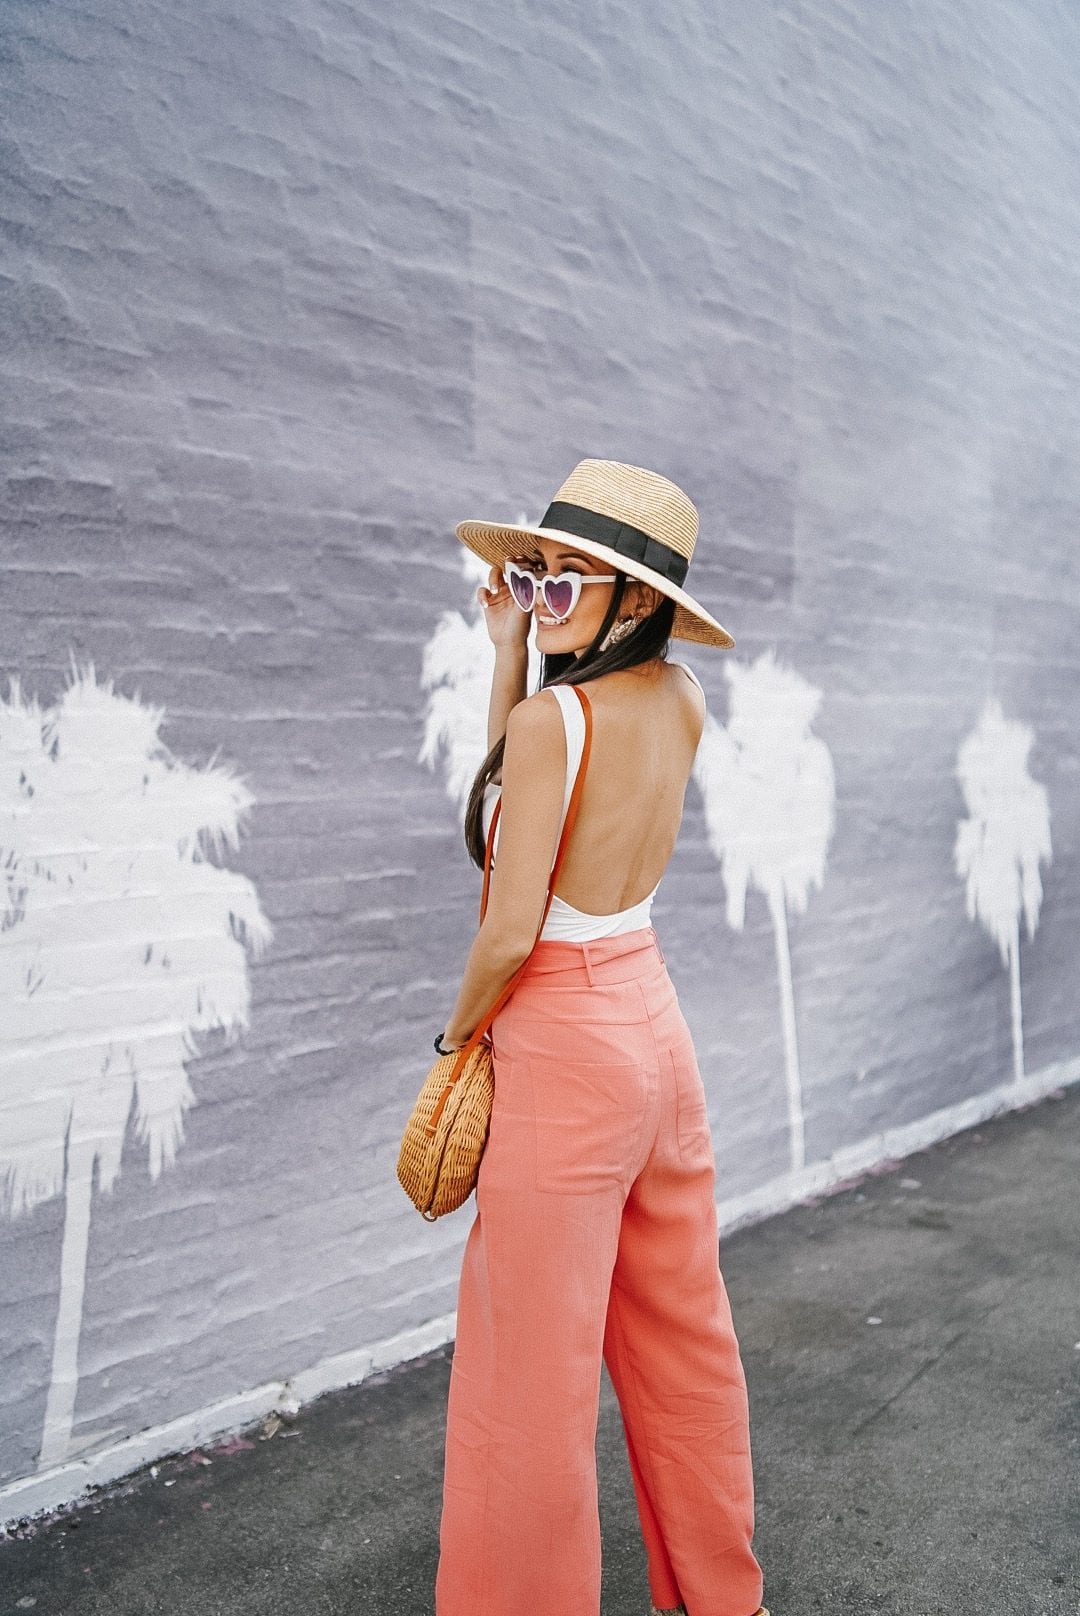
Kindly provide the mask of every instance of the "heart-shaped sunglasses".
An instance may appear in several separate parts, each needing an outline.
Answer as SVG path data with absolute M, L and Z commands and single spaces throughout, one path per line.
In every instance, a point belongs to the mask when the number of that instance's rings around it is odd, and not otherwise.
M 524 612 L 532 612 L 538 591 L 547 610 L 555 620 L 562 622 L 567 619 L 578 602 L 582 585 L 586 583 L 615 582 L 618 575 L 587 575 L 572 570 L 556 574 L 550 573 L 539 575 L 507 559 L 502 568 L 515 603 Z

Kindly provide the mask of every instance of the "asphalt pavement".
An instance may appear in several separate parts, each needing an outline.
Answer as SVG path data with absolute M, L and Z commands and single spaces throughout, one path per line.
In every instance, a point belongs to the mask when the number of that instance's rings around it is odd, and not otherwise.
M 977 1126 L 825 1196 L 722 1238 L 720 1255 L 748 1380 L 756 1492 L 755 1551 L 765 1570 L 765 1602 L 776 1616 L 1080 1616 L 1080 1087 Z M 448 1346 L 219 1445 L 159 1462 L 69 1509 L 22 1525 L 0 1543 L 0 1616 L 216 1616 L 432 1616 L 445 1406 L 452 1347 Z M 648 1616 L 649 1598 L 617 1403 L 605 1371 L 597 1442 L 604 1551 L 603 1616 Z M 717 1608 L 689 1616 L 739 1616 Z

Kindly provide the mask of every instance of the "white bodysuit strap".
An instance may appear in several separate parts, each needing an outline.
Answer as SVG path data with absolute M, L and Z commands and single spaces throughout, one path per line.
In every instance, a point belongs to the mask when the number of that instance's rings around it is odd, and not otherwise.
M 567 761 L 562 808 L 557 836 L 561 837 L 577 771 L 584 748 L 585 732 L 584 714 L 580 700 L 571 687 L 566 685 L 554 685 L 549 688 L 558 701 L 561 709 L 566 737 Z

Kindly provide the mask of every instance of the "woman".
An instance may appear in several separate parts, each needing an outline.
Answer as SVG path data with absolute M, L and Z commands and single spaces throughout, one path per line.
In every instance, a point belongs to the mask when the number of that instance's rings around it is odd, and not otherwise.
M 697 536 L 697 512 L 685 493 L 660 475 L 614 461 L 582 460 L 535 527 L 461 522 L 457 536 L 493 566 L 482 598 L 495 655 L 486 756 L 466 806 L 466 840 L 473 861 L 483 864 L 487 809 L 502 786 L 487 910 L 469 954 L 459 995 L 436 1048 L 460 1048 L 523 960 L 527 966 L 489 1028 L 495 1067 L 495 1101 L 462 1266 L 448 1404 L 436 1616 L 599 1616 L 601 1571 L 595 1445 L 602 1358 L 620 1400 L 654 1609 L 697 1616 L 764 1616 L 762 1571 L 752 1551 L 753 1492 L 746 1384 L 718 1257 L 714 1156 L 695 1050 L 648 911 L 675 843 L 705 711 L 701 688 L 688 668 L 666 658 L 671 636 L 729 648 L 733 637 L 681 587 Z M 571 683 L 587 691 L 594 726 L 582 793 L 544 930 L 536 941 L 559 836 L 584 739 L 584 716 Z M 526 695 L 527 636 L 534 620 L 542 659 L 541 689 Z

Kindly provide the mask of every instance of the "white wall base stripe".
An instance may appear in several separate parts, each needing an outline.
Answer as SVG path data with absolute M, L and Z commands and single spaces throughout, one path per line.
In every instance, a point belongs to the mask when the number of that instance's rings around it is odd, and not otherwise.
M 415 1358 L 453 1340 L 457 1315 L 450 1313 L 374 1345 L 328 1358 L 284 1381 L 269 1383 L 106 1446 L 94 1453 L 0 1487 L 0 1532 L 22 1520 L 74 1503 L 87 1488 L 119 1480 L 146 1464 L 232 1435 L 275 1411 L 292 1413 L 327 1391 L 359 1383 L 373 1373 Z M 1018 1082 L 1010 1082 L 903 1126 L 882 1131 L 798 1171 L 772 1179 L 753 1192 L 717 1201 L 721 1235 L 785 1210 L 809 1196 L 825 1193 L 885 1162 L 896 1161 L 999 1114 L 1027 1106 L 1080 1081 L 1080 1057 L 1050 1065 Z
M 1053 1063 L 1018 1082 L 1008 1082 L 927 1115 L 911 1123 L 881 1131 L 791 1173 L 772 1178 L 757 1189 L 716 1203 L 721 1233 L 729 1232 L 787 1209 L 805 1198 L 834 1190 L 851 1179 L 887 1162 L 899 1160 L 994 1116 L 1038 1102 L 1080 1080 L 1080 1057 Z
M 141 1467 L 172 1454 L 186 1452 L 241 1431 L 274 1412 L 292 1413 L 324 1392 L 355 1384 L 381 1369 L 415 1358 L 453 1339 L 457 1315 L 451 1313 L 373 1346 L 328 1358 L 287 1380 L 268 1383 L 156 1427 L 151 1427 L 102 1448 L 92 1454 L 19 1479 L 0 1489 L 0 1533 L 23 1519 L 46 1513 L 79 1499 L 87 1489 L 122 1479 Z

